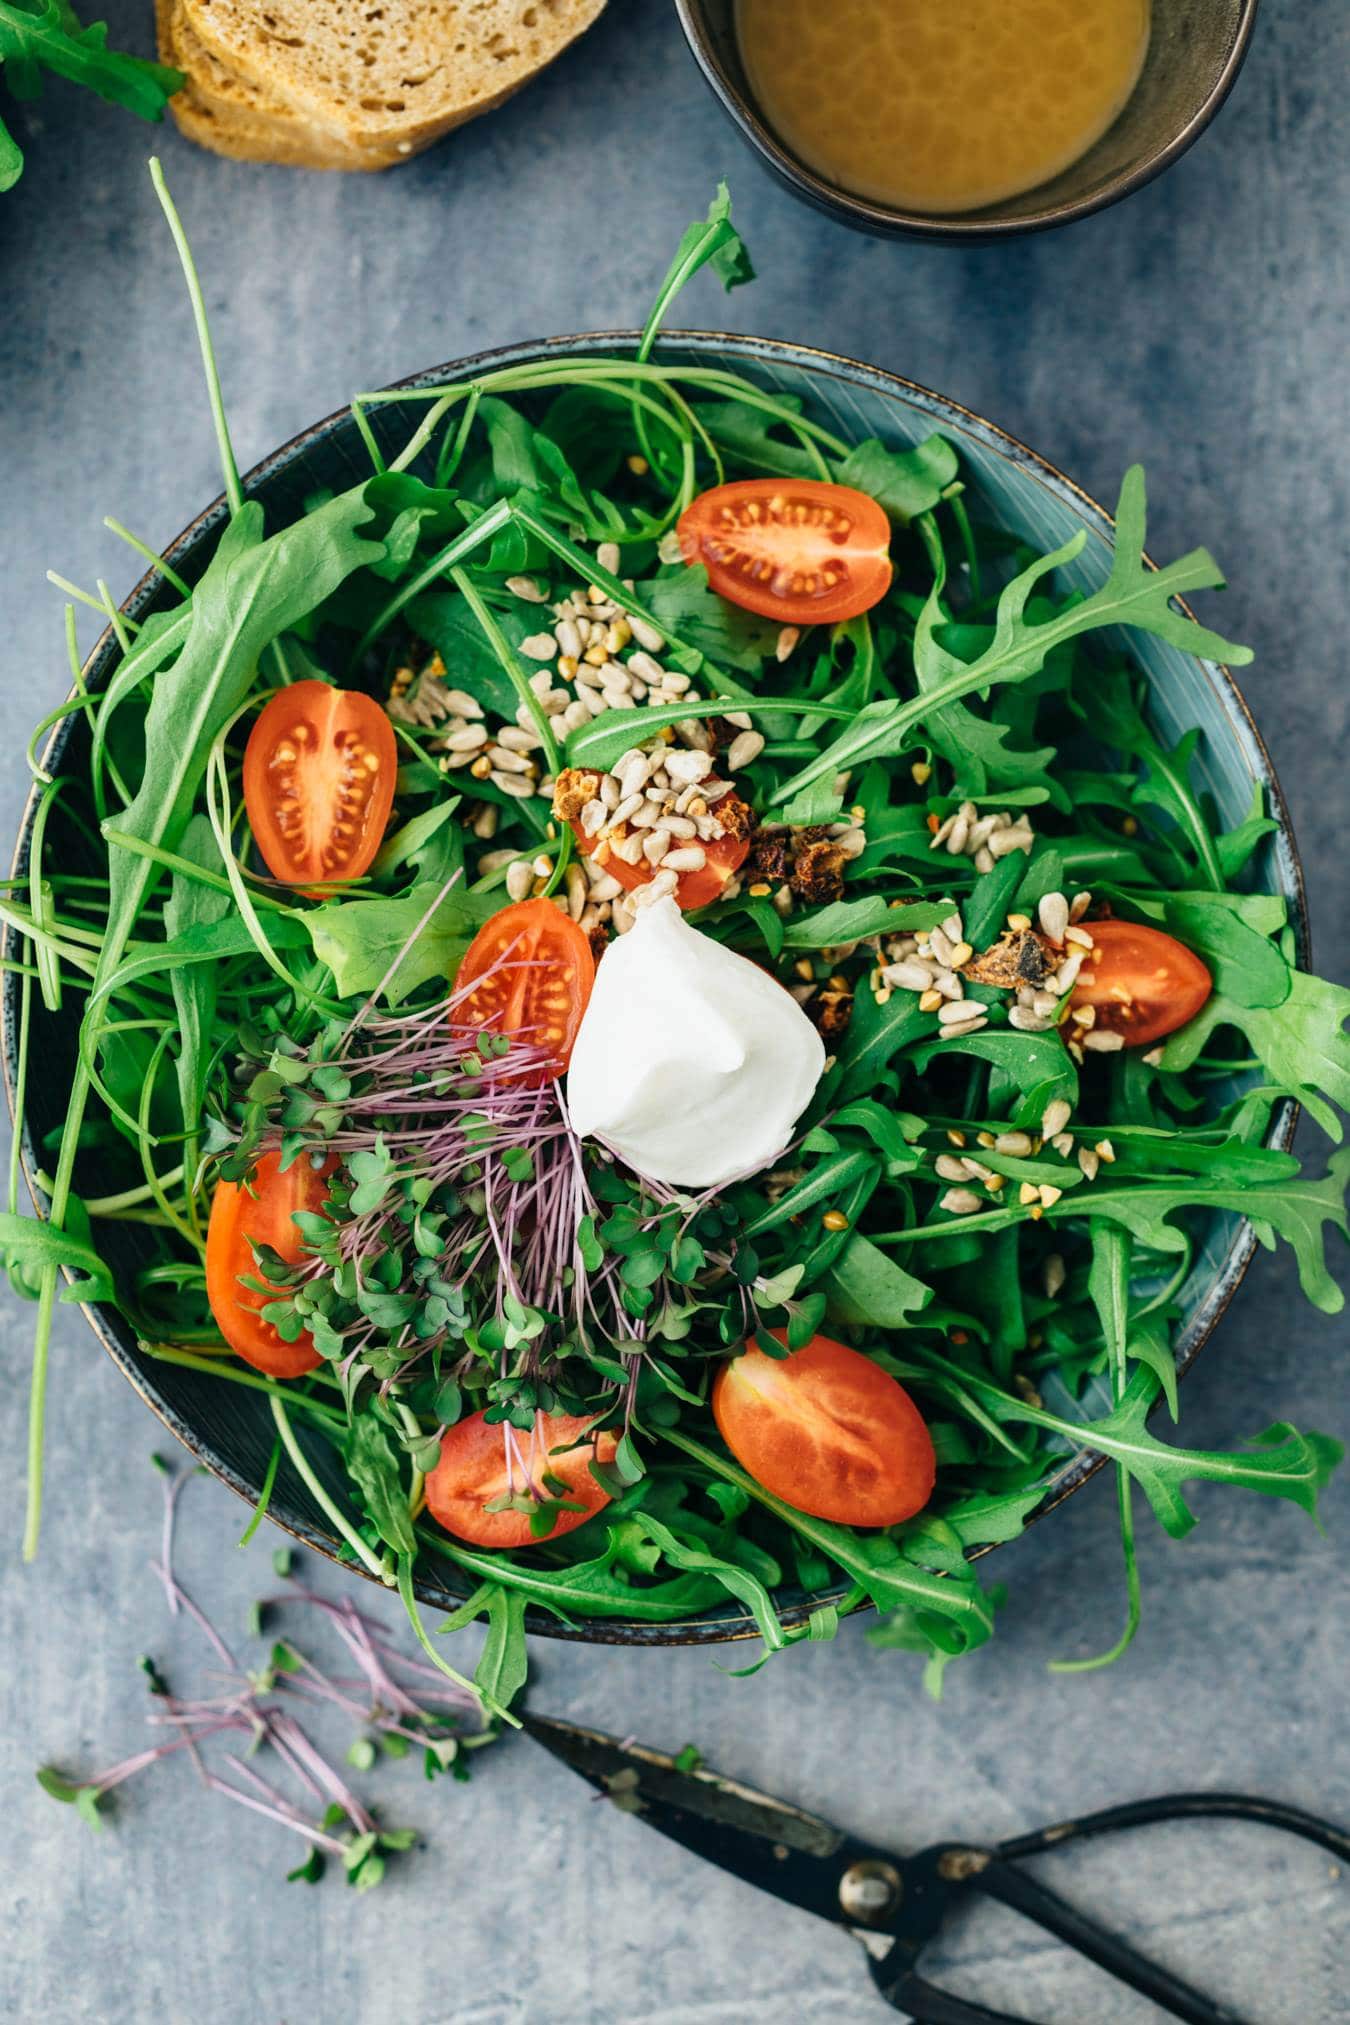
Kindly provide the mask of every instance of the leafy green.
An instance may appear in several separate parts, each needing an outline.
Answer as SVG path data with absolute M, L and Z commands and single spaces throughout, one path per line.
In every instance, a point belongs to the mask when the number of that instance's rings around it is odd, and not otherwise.
M 104 100 L 124 107 L 147 121 L 161 121 L 168 100 L 186 81 L 180 71 L 107 47 L 107 27 L 102 23 L 82 27 L 69 0 L 0 0 L 0 63 L 11 92 L 22 101 L 38 97 L 44 71 L 88 88 Z M 22 172 L 23 154 L 5 128 L 0 125 L 0 192 L 11 188 Z
M 452 979 L 472 937 L 493 906 L 481 896 L 423 880 L 402 897 L 341 901 L 311 911 L 304 917 L 316 957 L 330 968 L 340 998 L 381 990 L 391 1005 L 400 1003 L 430 978 Z

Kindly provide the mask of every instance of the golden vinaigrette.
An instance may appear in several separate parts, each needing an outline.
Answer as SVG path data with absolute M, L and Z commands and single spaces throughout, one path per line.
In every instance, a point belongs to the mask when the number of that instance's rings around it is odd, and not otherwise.
M 747 79 L 765 119 L 806 166 L 845 190 L 890 206 L 937 214 L 960 213 L 998 202 L 1047 181 L 1085 153 L 1114 121 L 1134 90 L 1148 45 L 1150 0 L 829 0 L 737 0 L 737 28 Z

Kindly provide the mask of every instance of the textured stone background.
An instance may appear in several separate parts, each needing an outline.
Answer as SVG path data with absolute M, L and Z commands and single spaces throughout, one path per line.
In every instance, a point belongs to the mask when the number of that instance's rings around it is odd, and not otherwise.
M 1120 208 L 1058 235 L 972 252 L 867 243 L 798 208 L 744 157 L 692 69 L 664 0 L 614 0 L 601 27 L 513 105 L 390 176 L 350 180 L 231 165 L 158 137 L 206 282 L 238 449 L 245 465 L 353 391 L 496 342 L 639 318 L 676 237 L 724 170 L 764 279 L 726 304 L 706 279 L 691 289 L 684 316 L 836 347 L 938 387 L 1023 435 L 1102 498 L 1136 456 L 1153 480 L 1155 553 L 1206 540 L 1232 573 L 1221 623 L 1260 649 L 1247 688 L 1288 790 L 1306 861 L 1321 965 L 1344 967 L 1347 545 L 1346 214 L 1350 18 L 1342 0 L 1266 0 L 1249 66 L 1214 132 L 1166 178 Z M 39 1758 L 89 1769 L 140 1742 L 145 1695 L 134 1657 L 149 1648 L 181 1675 L 196 1642 L 166 1618 L 148 1574 L 159 1494 L 146 1458 L 158 1431 L 73 1313 L 63 1312 L 53 1352 L 47 1529 L 37 1567 L 0 1566 L 4 1816 L 0 2014 L 67 2021 L 395 2019 L 415 2025 L 544 2025 L 544 2021 L 860 2021 L 881 2015 L 852 1942 L 707 1871 L 632 1821 L 592 1807 L 571 1777 L 524 1742 L 490 1753 L 471 1789 L 427 1785 L 397 1766 L 366 1783 L 429 1844 L 373 1897 L 281 1887 L 282 1833 L 199 1793 L 185 1764 L 127 1790 L 116 1828 L 96 1840 L 32 1784 Z M 1198 1491 L 1196 1535 L 1172 1547 L 1144 1520 L 1145 1628 L 1127 1660 L 1105 1675 L 1055 1679 L 1045 1661 L 1110 1643 L 1122 1609 L 1110 1487 L 1104 1478 L 998 1561 L 1012 1592 L 996 1644 L 954 1672 L 942 1707 L 925 1702 L 905 1659 L 871 1653 L 857 1628 L 734 1683 L 704 1654 L 538 1648 L 538 1705 L 676 1745 L 693 1737 L 713 1760 L 901 1847 L 950 1832 L 996 1836 L 1057 1814 L 1172 1786 L 1243 1786 L 1350 1816 L 1345 1740 L 1347 1489 L 1327 1499 L 1328 1538 L 1290 1507 Z M 33 721 L 65 688 L 60 605 L 43 569 L 128 588 L 136 570 L 99 520 L 110 512 L 162 545 L 218 487 L 176 261 L 142 166 L 151 137 L 126 117 L 58 87 L 21 120 L 30 172 L 0 212 L 0 504 L 4 597 L 0 829 L 13 830 L 26 784 L 21 752 Z M 1303 2025 L 1346 2017 L 1347 1898 L 1320 1856 L 1253 1831 L 1193 1829 L 1060 1861 L 1058 1880 L 1253 2019 Z M 1184 1394 L 1187 1439 L 1226 1445 L 1280 1416 L 1345 1432 L 1345 1329 L 1301 1305 L 1288 1260 L 1263 1257 Z M 1008 1918 L 983 1913 L 953 1936 L 947 1968 L 991 2003 L 1044 2020 L 1122 2022 L 1148 2011 Z M 189 1493 L 184 1564 L 194 1590 L 241 1637 L 245 1602 L 270 1584 L 267 1539 L 237 1554 L 240 1508 L 206 1483 Z M 0 1325 L 11 1405 L 3 1426 L 0 1533 L 18 1542 L 29 1312 L 6 1303 Z M 112 0 L 113 36 L 146 46 L 149 0 Z

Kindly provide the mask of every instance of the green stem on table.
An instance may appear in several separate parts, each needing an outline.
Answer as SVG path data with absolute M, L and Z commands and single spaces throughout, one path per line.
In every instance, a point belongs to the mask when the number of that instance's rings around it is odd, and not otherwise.
M 152 157 L 149 164 L 152 183 L 170 229 L 185 280 L 198 341 L 221 464 L 224 485 L 232 516 L 238 513 L 243 503 L 243 494 L 229 432 L 217 365 L 199 279 L 189 244 L 158 158 Z
M 412 1630 L 427 1656 L 442 1674 L 475 1697 L 484 1709 L 517 1729 L 522 1727 L 521 1721 L 485 1690 L 468 1679 L 447 1663 L 430 1640 L 420 1615 L 413 1586 L 414 1554 L 400 1554 L 397 1558 L 397 1586 Z

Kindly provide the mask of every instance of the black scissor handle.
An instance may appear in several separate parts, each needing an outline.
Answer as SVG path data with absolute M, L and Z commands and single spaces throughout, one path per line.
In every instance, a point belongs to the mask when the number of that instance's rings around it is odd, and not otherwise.
M 996 1849 L 997 1856 L 1010 1859 L 1037 1854 L 1060 1846 L 1066 1842 L 1175 1819 L 1232 1818 L 1281 1829 L 1323 1847 L 1343 1862 L 1350 1863 L 1350 1834 L 1331 1823 L 1303 1810 L 1259 1797 L 1222 1793 L 1183 1793 L 1119 1805 L 1065 1821 L 1001 1842 Z
M 1238 2015 L 1216 2004 L 1094 1922 L 1019 1867 L 1018 1859 L 1046 1852 L 1072 1841 L 1169 1820 L 1231 1818 L 1292 1832 L 1350 1863 L 1350 1834 L 1306 1811 L 1252 1796 L 1220 1793 L 1175 1795 L 1126 1804 L 1048 1826 L 988 1849 L 952 1844 L 926 1850 L 906 1866 L 907 1898 L 895 1947 L 870 1967 L 880 1993 L 897 2009 L 908 2012 L 917 2025 L 1035 2025 L 936 1989 L 915 1973 L 918 1955 L 940 1926 L 946 1907 L 968 1892 L 981 1892 L 1016 1910 L 1187 2025 L 1244 2025 Z

